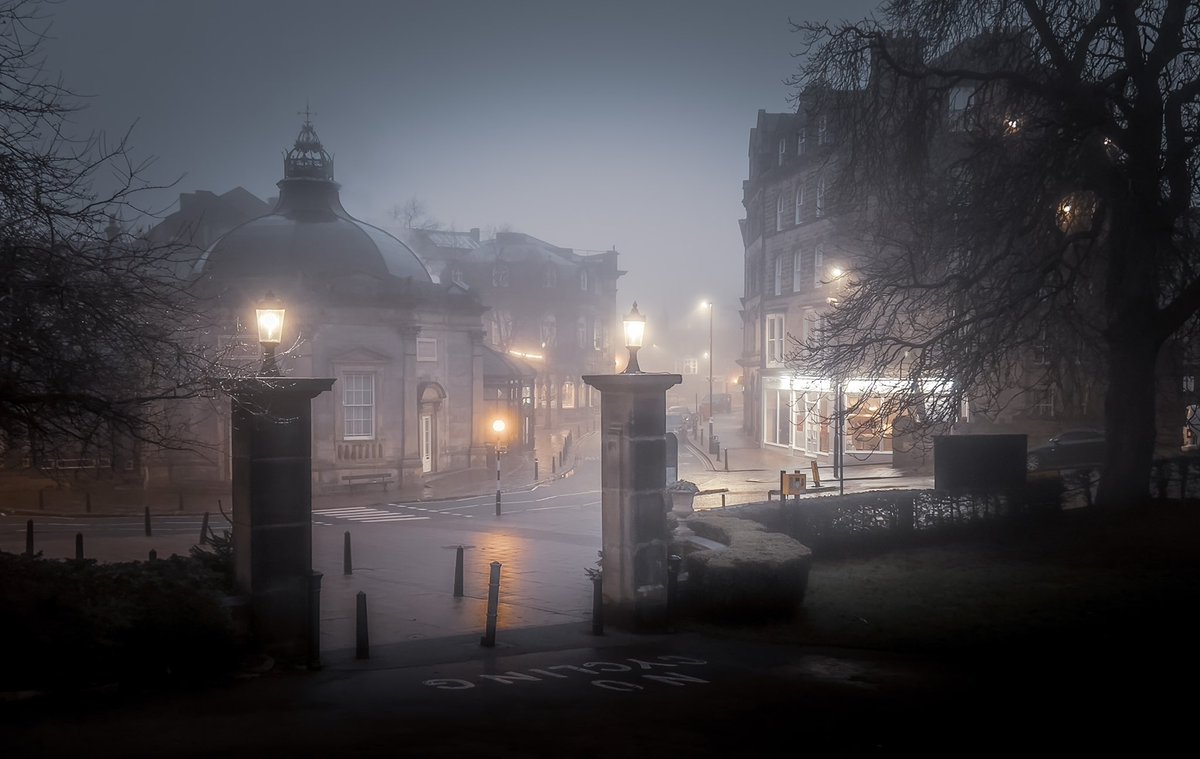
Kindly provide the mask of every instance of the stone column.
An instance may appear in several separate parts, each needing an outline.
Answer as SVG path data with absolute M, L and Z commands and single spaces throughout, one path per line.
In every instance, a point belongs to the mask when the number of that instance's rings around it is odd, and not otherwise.
M 312 629 L 319 619 L 313 587 L 320 582 L 312 569 L 311 521 L 312 471 L 311 399 L 332 388 L 334 378 L 295 379 L 262 377 L 227 382 L 224 389 L 231 397 L 233 464 L 232 505 L 236 578 L 239 591 L 250 598 L 253 635 L 263 650 L 281 660 L 310 666 L 319 662 L 319 630 Z
M 602 557 L 604 613 L 607 622 L 637 632 L 657 632 L 666 630 L 669 533 L 666 516 L 671 504 L 666 488 L 667 447 L 665 426 L 666 390 L 682 381 L 681 375 L 658 373 L 583 376 L 583 381 L 601 392 L 602 475 Z

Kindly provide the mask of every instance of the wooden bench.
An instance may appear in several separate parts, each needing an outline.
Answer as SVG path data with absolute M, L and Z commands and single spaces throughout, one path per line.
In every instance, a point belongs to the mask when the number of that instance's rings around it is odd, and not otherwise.
M 360 484 L 383 484 L 383 488 L 386 493 L 389 484 L 394 480 L 390 473 L 370 473 L 368 474 L 359 474 L 343 475 L 342 478 L 349 486 Z

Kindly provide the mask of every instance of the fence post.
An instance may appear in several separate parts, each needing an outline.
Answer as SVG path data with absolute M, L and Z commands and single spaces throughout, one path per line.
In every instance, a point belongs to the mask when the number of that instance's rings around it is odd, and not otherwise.
M 151 536 L 152 534 L 151 520 L 149 507 L 147 505 L 144 509 L 144 532 L 146 536 Z
M 728 453 L 730 449 L 726 448 L 724 450 L 724 470 L 727 471 L 729 470 Z
M 77 533 L 75 537 L 75 558 L 78 560 L 84 558 L 83 539 L 82 533 Z
M 485 633 L 481 640 L 481 645 L 485 647 L 494 647 L 495 643 L 496 624 L 499 586 L 501 564 L 497 560 L 490 563 L 490 569 Z
M 352 575 L 352 569 L 351 536 L 348 530 L 344 534 L 344 550 L 343 571 L 344 575 Z
M 356 596 L 356 659 L 369 659 L 369 652 L 368 622 L 366 600 L 366 595 L 364 591 L 359 591 Z
M 209 512 L 205 511 L 203 515 L 201 527 L 200 528 L 199 545 L 203 545 L 208 541 L 209 521 Z
M 462 597 L 464 594 L 464 584 L 463 580 L 464 564 L 464 547 L 460 544 L 456 550 L 456 555 L 454 581 L 454 589 L 453 593 L 454 597 Z

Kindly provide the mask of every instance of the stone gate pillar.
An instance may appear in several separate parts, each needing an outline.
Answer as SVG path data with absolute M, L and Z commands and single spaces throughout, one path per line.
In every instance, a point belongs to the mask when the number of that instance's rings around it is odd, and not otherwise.
M 667 620 L 667 588 L 669 532 L 665 515 L 671 504 L 666 490 L 667 445 L 665 424 L 666 410 L 665 390 L 683 381 L 680 374 L 640 373 L 583 376 L 583 381 L 601 392 L 603 602 L 605 618 L 616 626 L 638 632 L 665 632 Z
M 232 398 L 232 459 L 233 537 L 238 591 L 249 598 L 253 636 L 264 651 L 284 661 L 315 666 L 319 661 L 319 575 L 312 571 L 311 516 L 312 480 L 311 429 L 311 400 L 331 388 L 335 379 L 262 377 L 228 382 L 224 389 Z

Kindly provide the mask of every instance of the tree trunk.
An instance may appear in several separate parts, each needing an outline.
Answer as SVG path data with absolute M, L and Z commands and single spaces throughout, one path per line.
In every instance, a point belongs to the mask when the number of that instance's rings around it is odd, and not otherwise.
M 1105 401 L 1106 419 L 1106 457 L 1095 505 L 1100 508 L 1137 507 L 1150 499 L 1149 488 L 1156 436 L 1155 397 L 1156 360 L 1159 347 L 1151 338 L 1127 334 L 1112 344 Z

